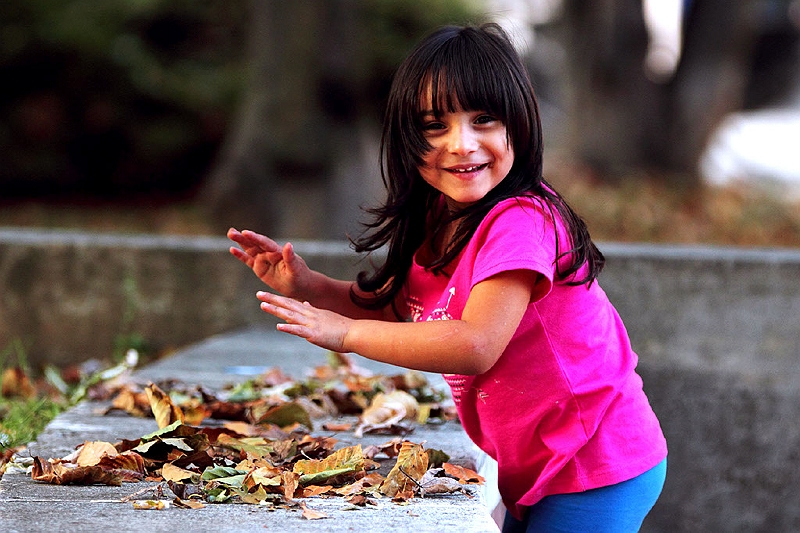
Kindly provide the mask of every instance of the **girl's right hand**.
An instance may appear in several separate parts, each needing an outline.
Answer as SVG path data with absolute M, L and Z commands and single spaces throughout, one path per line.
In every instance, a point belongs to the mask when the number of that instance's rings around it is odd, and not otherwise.
M 288 242 L 282 247 L 272 240 L 265 236 L 249 230 L 240 231 L 234 228 L 230 228 L 226 236 L 242 248 L 230 247 L 230 253 L 250 268 L 265 284 L 281 294 L 293 298 L 307 298 L 308 286 L 311 276 L 311 271 L 302 258 L 294 253 L 293 246 Z

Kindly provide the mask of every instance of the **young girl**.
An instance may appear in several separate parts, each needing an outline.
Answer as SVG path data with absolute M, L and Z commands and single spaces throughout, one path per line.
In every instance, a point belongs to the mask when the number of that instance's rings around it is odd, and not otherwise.
M 392 84 L 385 120 L 381 152 L 382 174 L 389 193 L 385 204 L 369 211 L 374 217 L 354 247 L 357 252 L 371 252 L 386 245 L 387 259 L 372 275 L 362 272 L 356 282 L 335 280 L 308 268 L 289 243 L 281 246 L 259 233 L 231 229 L 227 236 L 239 245 L 230 252 L 254 271 L 261 280 L 283 296 L 259 291 L 262 309 L 284 321 L 277 328 L 325 348 L 419 370 L 444 373 L 464 427 L 475 443 L 498 463 L 498 486 L 507 510 L 505 531 L 637 531 L 660 493 L 665 476 L 667 445 L 635 370 L 637 360 L 622 322 L 596 280 L 605 260 L 591 240 L 584 223 L 542 177 L 542 135 L 537 103 L 526 70 L 506 35 L 495 24 L 478 27 L 445 27 L 427 37 L 402 63 Z

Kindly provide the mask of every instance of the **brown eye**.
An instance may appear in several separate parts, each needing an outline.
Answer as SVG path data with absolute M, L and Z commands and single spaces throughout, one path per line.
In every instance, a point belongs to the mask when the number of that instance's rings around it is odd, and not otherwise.
M 444 129 L 444 125 L 442 123 L 438 122 L 427 122 L 429 123 L 424 123 L 422 127 L 423 131 L 434 131 Z

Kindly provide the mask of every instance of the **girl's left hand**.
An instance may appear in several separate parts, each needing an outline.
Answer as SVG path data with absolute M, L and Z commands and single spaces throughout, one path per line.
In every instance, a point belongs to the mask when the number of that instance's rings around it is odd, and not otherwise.
M 260 290 L 256 296 L 261 302 L 261 309 L 286 322 L 277 324 L 278 330 L 303 338 L 316 345 L 329 350 L 340 352 L 344 351 L 344 342 L 352 320 L 339 314 L 314 307 L 308 303 L 266 292 Z

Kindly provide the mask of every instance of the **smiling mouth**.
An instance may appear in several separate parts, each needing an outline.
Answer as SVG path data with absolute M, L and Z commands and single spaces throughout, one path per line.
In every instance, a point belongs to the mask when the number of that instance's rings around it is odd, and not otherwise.
M 452 168 L 448 171 L 458 174 L 464 174 L 468 173 L 475 172 L 482 170 L 488 166 L 488 162 L 483 164 L 475 165 L 467 167 L 461 168 Z

